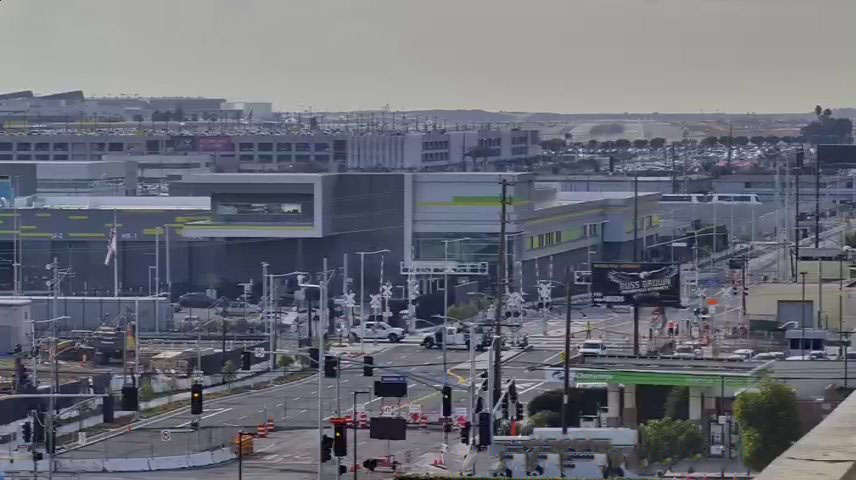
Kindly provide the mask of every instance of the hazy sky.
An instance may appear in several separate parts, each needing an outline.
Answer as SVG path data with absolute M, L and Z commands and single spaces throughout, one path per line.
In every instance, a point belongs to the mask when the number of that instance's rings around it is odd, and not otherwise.
M 810 111 L 815 104 L 856 107 L 856 0 L 1 0 L 0 5 L 0 92 L 27 88 L 44 93 L 82 88 L 87 95 L 134 93 L 145 95 L 221 96 L 234 100 L 271 101 L 281 110 L 378 108 L 387 103 L 394 109 L 449 108 L 570 112 L 795 112 Z

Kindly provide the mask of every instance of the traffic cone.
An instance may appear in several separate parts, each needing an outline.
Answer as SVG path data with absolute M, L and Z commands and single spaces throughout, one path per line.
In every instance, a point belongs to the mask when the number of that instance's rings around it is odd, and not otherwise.
M 420 420 L 420 428 L 425 429 L 427 429 L 428 425 L 428 419 L 427 415 L 423 414 L 422 413 Z
M 258 425 L 257 432 L 257 436 L 261 438 L 266 438 L 267 436 L 267 429 L 266 425 L 263 423 Z
M 437 457 L 433 460 L 431 465 L 434 467 L 446 470 L 446 463 L 445 465 L 444 455 L 441 453 L 437 455 Z
M 269 418 L 267 422 L 267 431 L 270 432 L 274 432 L 275 430 L 275 424 L 273 418 Z

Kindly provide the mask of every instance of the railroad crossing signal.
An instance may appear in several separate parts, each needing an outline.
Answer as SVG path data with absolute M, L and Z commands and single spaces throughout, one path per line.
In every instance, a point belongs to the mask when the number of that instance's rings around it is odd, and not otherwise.
M 381 290 L 381 294 L 383 298 L 387 300 L 393 297 L 392 289 L 393 287 L 390 282 L 388 282 L 382 286 Z
M 355 293 L 351 292 L 344 294 L 344 304 L 346 308 L 352 308 L 356 305 L 355 298 Z
M 508 306 L 514 309 L 518 309 L 522 306 L 524 302 L 524 298 L 520 292 L 514 292 L 509 295 L 508 300 Z
M 408 286 L 409 298 L 410 300 L 414 300 L 420 295 L 419 284 L 416 280 L 411 279 L 407 281 Z
M 551 297 L 551 285 L 547 282 L 540 282 L 538 285 L 538 293 L 540 298 L 544 301 L 548 301 Z
M 370 294 L 370 300 L 369 304 L 372 309 L 379 310 L 381 307 L 381 294 Z

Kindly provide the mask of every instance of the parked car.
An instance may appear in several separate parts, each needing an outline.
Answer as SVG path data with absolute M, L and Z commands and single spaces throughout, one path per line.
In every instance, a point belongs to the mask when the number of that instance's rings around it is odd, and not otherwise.
M 785 358 L 785 354 L 782 352 L 764 352 L 756 355 L 751 359 L 754 361 L 762 361 L 777 360 L 781 360 Z
M 696 342 L 688 342 L 677 345 L 674 352 L 669 358 L 688 359 L 703 359 L 703 351 Z
M 580 346 L 579 353 L 585 356 L 597 356 L 606 355 L 608 350 L 606 346 L 602 340 L 587 340 Z
M 190 292 L 180 295 L 178 304 L 183 308 L 210 308 L 215 303 L 215 299 L 213 299 L 202 292 Z
M 422 335 L 421 345 L 427 349 L 434 347 L 442 348 L 444 341 L 447 341 L 446 347 L 457 346 L 463 346 L 470 349 L 470 332 L 468 327 L 445 326 L 446 334 L 444 339 L 444 326 L 436 326 L 433 330 Z M 473 349 L 481 351 L 487 347 L 490 340 L 488 336 L 484 335 L 481 327 L 475 327 L 474 340 Z
M 232 302 L 228 302 L 222 309 L 221 313 L 225 316 L 237 316 L 252 315 L 261 313 L 261 308 L 257 305 L 239 301 L 234 301 Z
M 365 340 L 374 339 L 386 339 L 393 343 L 397 343 L 406 336 L 404 329 L 391 326 L 385 322 L 366 321 L 364 331 L 362 325 L 351 329 L 351 336 L 353 341 L 359 341 L 363 332 Z
M 786 360 L 830 360 L 825 351 L 816 350 L 818 351 L 811 351 L 807 353 L 803 356 L 804 355 L 798 355 L 787 357 Z

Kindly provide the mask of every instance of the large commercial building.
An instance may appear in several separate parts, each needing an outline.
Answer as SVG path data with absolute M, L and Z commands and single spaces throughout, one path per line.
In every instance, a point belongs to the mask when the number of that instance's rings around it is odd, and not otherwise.
M 238 172 L 287 172 L 300 171 L 310 167 L 316 171 L 364 170 L 409 171 L 471 168 L 475 162 L 489 169 L 504 163 L 521 161 L 540 154 L 540 139 L 536 130 L 494 129 L 440 132 L 390 131 L 363 132 L 283 131 L 235 128 L 222 133 L 213 134 L 200 130 L 183 130 L 174 134 L 159 130 L 119 129 L 110 132 L 96 131 L 79 134 L 42 132 L 34 135 L 11 133 L 0 134 L 0 161 L 98 161 L 108 155 L 114 159 L 118 156 L 207 154 L 211 156 L 218 170 Z
M 0 162 L 0 176 L 8 177 L 12 190 L 18 196 L 116 196 L 135 195 L 137 186 L 137 167 L 135 163 L 123 160 L 119 161 L 22 161 Z

